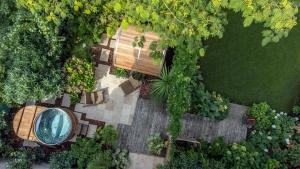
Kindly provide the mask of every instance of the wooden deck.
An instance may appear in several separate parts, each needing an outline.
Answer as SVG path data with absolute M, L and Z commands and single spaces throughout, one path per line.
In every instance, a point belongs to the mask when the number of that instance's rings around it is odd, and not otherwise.
M 165 106 L 160 106 L 156 104 L 150 100 L 139 99 L 137 105 L 132 125 L 131 126 L 119 124 L 118 126 L 119 136 L 119 144 L 121 147 L 128 148 L 130 152 L 138 153 L 149 154 L 147 146 L 147 140 L 150 135 L 156 133 L 160 133 L 164 136 L 167 136 L 167 130 L 169 117 L 165 110 Z M 231 109 L 228 117 L 221 121 L 213 121 L 206 118 L 201 118 L 194 115 L 188 114 L 184 115 L 183 126 L 183 131 L 179 138 L 180 139 L 187 139 L 191 140 L 198 139 L 203 139 L 209 142 L 218 137 L 223 136 L 226 143 L 238 142 L 242 140 L 246 139 L 247 130 L 247 126 L 242 121 L 243 114 L 247 111 L 247 107 L 234 104 L 231 104 Z
M 26 140 L 38 141 L 33 132 L 33 124 L 35 117 L 37 117 L 42 111 L 46 109 L 46 107 L 31 105 L 32 106 L 28 106 L 24 107 L 17 112 L 14 117 L 13 122 L 13 127 L 14 131 L 18 137 L 19 137 Z
M 162 65 L 162 63 L 157 64 L 155 63 L 150 55 L 151 50 L 149 49 L 151 42 L 160 40 L 159 36 L 157 34 L 150 32 L 141 33 L 136 31 L 135 27 L 131 26 L 126 30 L 119 30 L 117 41 L 117 45 L 115 50 L 114 53 L 114 66 L 130 70 L 137 71 L 142 73 L 151 75 L 156 76 L 160 76 L 161 69 Z M 141 37 L 139 36 L 144 35 L 145 39 L 144 47 L 140 49 L 138 48 L 140 47 L 133 47 L 132 44 L 134 42 L 134 38 L 137 37 Z M 162 61 L 163 63 L 163 58 Z

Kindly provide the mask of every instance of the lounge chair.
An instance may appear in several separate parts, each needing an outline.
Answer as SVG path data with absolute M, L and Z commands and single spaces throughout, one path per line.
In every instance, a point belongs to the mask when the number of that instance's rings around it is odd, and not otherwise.
M 138 89 L 141 85 L 143 83 L 139 82 L 141 81 L 135 80 L 131 75 L 128 80 L 127 80 L 118 86 L 123 90 L 123 91 L 125 95 L 126 96 Z
M 87 104 L 84 107 L 97 105 L 105 103 L 108 101 L 108 88 L 104 88 L 93 92 L 86 92 L 84 96 L 85 98 L 83 100 L 83 104 Z

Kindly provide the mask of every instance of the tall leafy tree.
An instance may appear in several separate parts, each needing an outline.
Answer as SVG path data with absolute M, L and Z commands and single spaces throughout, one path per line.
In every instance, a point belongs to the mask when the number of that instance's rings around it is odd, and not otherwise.
M 1 49 L 0 50 L 0 56 L 5 58 L 4 64 L 5 72 L 2 76 L 3 87 L 1 89 L 1 98 L 3 102 L 11 104 L 21 104 L 27 101 L 34 101 L 54 97 L 61 94 L 60 60 L 59 61 L 61 47 L 59 38 L 55 32 L 49 31 L 52 30 L 41 23 L 43 22 L 37 22 L 36 18 L 26 11 L 20 10 L 13 16 L 11 16 L 14 24 L 10 26 L 5 36 L 1 37 L 0 42 Z

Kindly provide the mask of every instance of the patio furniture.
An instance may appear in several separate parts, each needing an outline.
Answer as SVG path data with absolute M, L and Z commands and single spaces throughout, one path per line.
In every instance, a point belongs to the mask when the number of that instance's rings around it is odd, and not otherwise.
M 137 80 L 136 80 L 131 76 L 130 75 L 129 79 L 119 85 L 123 91 L 125 95 L 126 96 L 138 89 L 141 85 L 142 83 Z
M 83 106 L 85 107 L 90 106 L 93 106 L 105 103 L 108 101 L 109 96 L 108 92 L 108 88 L 104 88 L 93 92 L 88 92 L 84 94 L 85 98 L 83 104 L 87 104 Z

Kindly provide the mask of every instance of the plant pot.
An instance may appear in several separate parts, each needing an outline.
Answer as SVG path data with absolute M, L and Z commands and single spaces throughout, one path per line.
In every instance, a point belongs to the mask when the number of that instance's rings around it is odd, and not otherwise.
M 144 82 L 141 87 L 140 93 L 140 97 L 145 99 L 149 99 L 150 98 L 151 84 L 147 82 Z
M 256 119 L 252 117 L 247 117 L 246 121 L 247 123 L 247 125 L 252 126 L 254 126 L 256 123 Z

